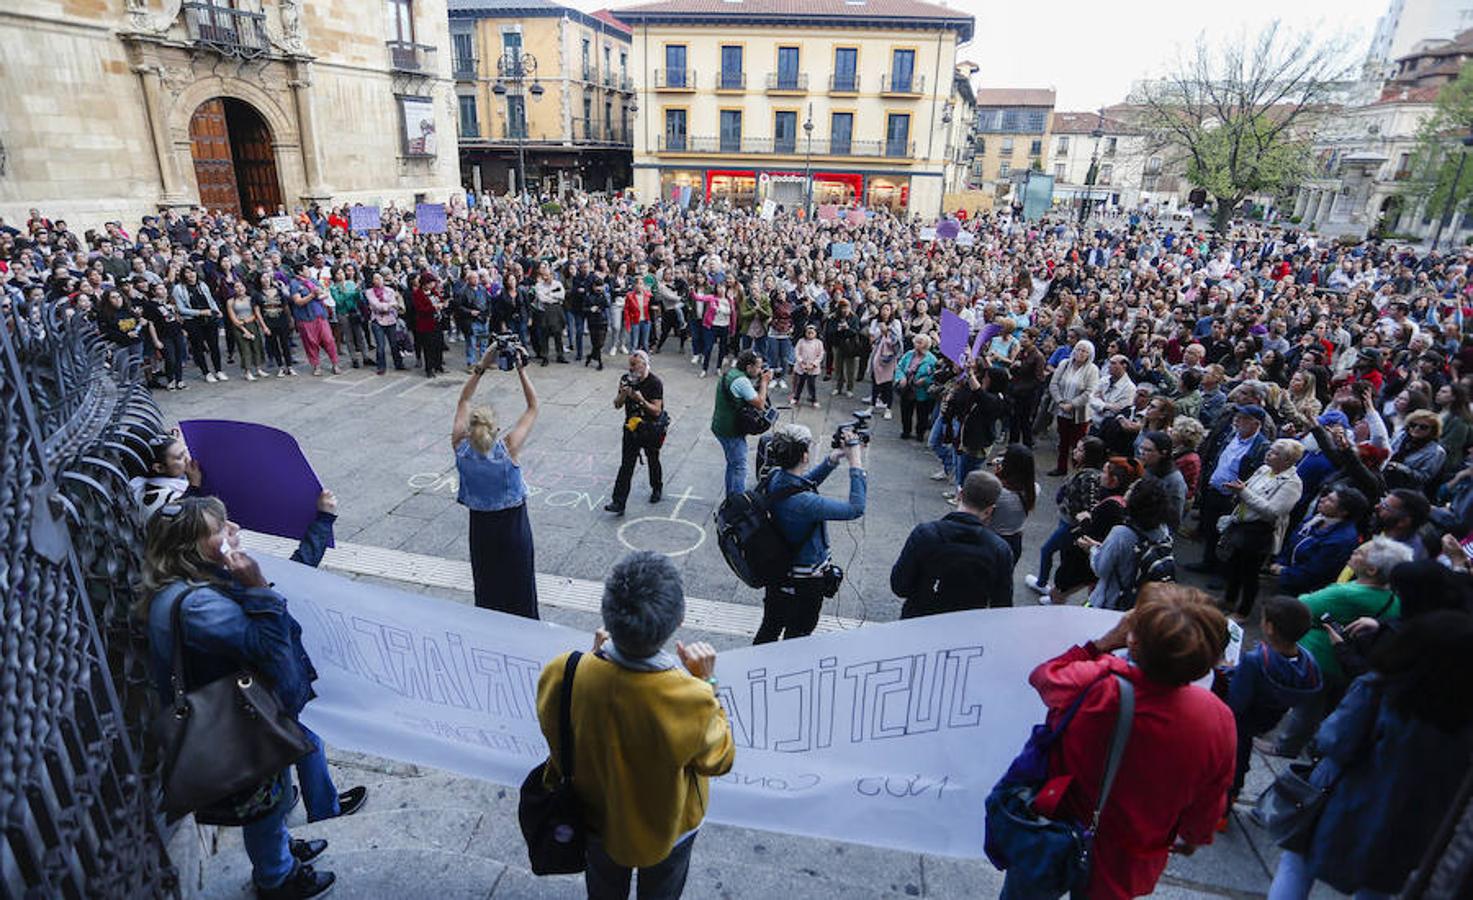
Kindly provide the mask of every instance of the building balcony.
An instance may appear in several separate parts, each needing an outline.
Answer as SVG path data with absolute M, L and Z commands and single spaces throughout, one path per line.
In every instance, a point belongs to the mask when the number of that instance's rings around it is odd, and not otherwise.
M 881 89 L 880 93 L 885 96 L 908 97 L 921 97 L 925 92 L 925 76 L 921 74 L 914 74 L 908 77 L 897 78 L 894 74 L 887 74 L 882 76 Z
M 205 2 L 184 2 L 181 7 L 185 17 L 187 33 L 192 43 L 223 55 L 241 58 L 252 58 L 269 53 L 270 46 L 266 31 L 264 13 L 234 9 Z
M 458 56 L 453 58 L 452 69 L 454 79 L 458 81 L 473 81 L 477 80 L 478 60 L 473 57 L 462 57 Z
M 429 75 L 435 74 L 437 56 L 436 48 L 432 46 L 402 41 L 387 41 L 386 45 L 388 49 L 389 63 L 391 71 Z
M 791 94 L 803 94 L 808 92 L 808 73 L 803 73 L 787 72 L 783 73 L 768 73 L 766 81 L 766 89 L 768 93 Z
M 684 69 L 655 69 L 655 90 L 673 92 L 677 91 L 694 92 L 696 88 L 696 71 L 685 67 Z
M 856 73 L 830 75 L 829 81 L 829 94 L 857 94 L 860 90 L 860 76 Z
M 657 153 L 688 154 L 710 154 L 839 157 L 914 159 L 915 145 L 914 141 L 854 140 L 842 138 L 808 139 L 802 137 L 784 138 L 693 136 L 661 135 L 657 147 Z
M 746 92 L 746 71 L 721 71 L 716 74 L 715 81 L 715 89 L 719 92 L 731 92 L 735 93 Z
M 625 93 L 634 93 L 634 85 L 631 76 L 622 73 L 618 78 L 618 90 Z
M 586 62 L 582 65 L 581 72 L 581 80 L 590 83 L 597 83 L 597 72 L 594 66 Z

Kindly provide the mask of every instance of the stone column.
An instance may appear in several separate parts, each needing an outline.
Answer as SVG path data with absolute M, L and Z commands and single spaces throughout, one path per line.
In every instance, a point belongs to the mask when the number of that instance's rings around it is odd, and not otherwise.
M 168 124 L 165 120 L 160 66 L 143 64 L 134 67 L 133 71 L 139 75 L 143 91 L 146 113 L 162 186 L 160 206 L 190 206 L 190 198 L 185 194 L 184 179 L 179 167 L 179 162 L 169 138 Z
M 299 60 L 296 64 L 296 77 L 287 83 L 292 89 L 298 117 L 298 131 L 306 181 L 305 201 L 328 201 L 332 194 L 323 181 L 320 148 L 315 122 L 314 98 L 311 90 L 312 86 L 310 62 Z

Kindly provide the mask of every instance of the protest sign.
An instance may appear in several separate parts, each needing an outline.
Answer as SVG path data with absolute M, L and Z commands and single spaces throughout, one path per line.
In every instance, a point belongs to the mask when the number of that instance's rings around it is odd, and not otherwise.
M 415 217 L 417 229 L 420 234 L 438 234 L 447 232 L 445 204 L 432 204 L 422 203 L 416 205 Z
M 866 214 L 864 210 L 860 209 L 850 209 L 847 214 L 847 220 L 851 225 L 860 226 L 864 225 L 866 221 Z
M 777 205 L 772 199 L 765 199 L 762 203 L 760 215 L 764 221 L 772 221 L 775 216 Z
M 270 217 L 266 221 L 273 232 L 278 233 L 290 232 L 294 227 L 292 217 L 283 215 Z
M 823 221 L 834 221 L 838 219 L 839 215 L 838 207 L 832 204 L 823 204 L 818 207 L 817 214 L 818 218 Z
M 975 237 L 973 233 L 965 231 L 960 231 L 956 237 L 956 243 L 960 246 L 973 246 L 975 243 Z
M 378 206 L 368 206 L 356 205 L 350 209 L 350 231 L 354 234 L 363 234 L 369 231 L 376 230 L 381 227 L 381 212 Z
M 925 241 L 931 241 L 935 240 L 937 236 L 937 230 L 933 227 L 924 227 L 920 229 L 920 240 Z
M 982 610 L 916 619 L 720 653 L 718 696 L 727 712 L 737 749 L 732 772 L 713 781 L 709 819 L 721 823 L 927 853 L 981 857 L 984 799 L 1045 711 L 1026 678 L 1035 665 L 1109 629 L 1118 613 L 1075 607 Z M 436 767 L 509 785 L 516 785 L 548 752 L 536 718 L 536 686 L 542 667 L 562 652 L 592 646 L 587 633 L 344 578 L 279 559 L 262 557 L 262 572 L 289 601 L 320 679 L 302 720 L 332 746 Z
M 941 239 L 952 240 L 956 238 L 960 230 L 958 221 L 951 219 L 946 219 L 939 222 L 935 229 L 936 236 Z
M 831 258 L 835 260 L 850 260 L 854 259 L 854 255 L 855 245 L 851 242 L 835 242 L 830 244 L 830 248 Z
M 944 309 L 941 314 L 939 348 L 943 355 L 959 365 L 963 354 L 966 350 L 969 333 L 969 326 L 960 316 L 948 309 Z
M 180 421 L 179 428 L 191 455 L 198 463 L 204 476 L 200 493 L 217 497 L 226 504 L 232 520 L 247 529 L 300 540 L 317 514 L 317 502 L 323 486 L 294 438 L 285 431 L 254 423 L 223 420 L 198 419 Z

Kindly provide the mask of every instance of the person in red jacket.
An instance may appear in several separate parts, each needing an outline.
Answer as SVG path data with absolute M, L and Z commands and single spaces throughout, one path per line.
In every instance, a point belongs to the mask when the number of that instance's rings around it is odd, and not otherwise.
M 437 374 L 445 374 L 443 358 L 445 348 L 441 322 L 441 313 L 445 306 L 439 281 L 432 273 L 424 272 L 420 276 L 411 296 L 413 312 L 413 332 L 424 364 L 426 376 L 431 379 Z
M 1167 864 L 1169 851 L 1188 854 L 1211 841 L 1235 772 L 1236 731 L 1232 711 L 1212 693 L 1191 683 L 1207 675 L 1221 657 L 1228 640 L 1227 620 L 1205 593 L 1180 585 L 1152 582 L 1141 589 L 1137 606 L 1101 638 L 1073 648 L 1037 667 L 1028 678 L 1049 710 L 1049 722 L 1054 723 L 1080 694 L 1097 681 L 1050 756 L 1050 778 L 1066 774 L 1073 777 L 1053 817 L 1089 822 L 1097 802 L 1119 704 L 1118 681 L 1103 676 L 1119 672 L 1135 686 L 1136 704 L 1131 733 L 1093 845 L 1093 864 L 1087 889 L 1075 894 L 1095 900 L 1150 895 Z M 1118 649 L 1129 649 L 1130 660 L 1112 655 Z

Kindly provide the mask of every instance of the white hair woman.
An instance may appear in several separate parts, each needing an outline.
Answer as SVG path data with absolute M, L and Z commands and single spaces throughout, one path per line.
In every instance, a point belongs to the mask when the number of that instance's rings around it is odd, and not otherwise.
M 1230 515 L 1231 525 L 1221 529 L 1223 536 L 1218 542 L 1230 545 L 1231 554 L 1218 553 L 1227 557 L 1228 568 L 1223 607 L 1240 622 L 1245 621 L 1252 610 L 1259 587 L 1259 574 L 1265 562 L 1277 552 L 1286 530 L 1289 516 L 1302 494 L 1303 486 L 1295 468 L 1304 454 L 1304 446 L 1296 440 L 1278 439 L 1269 446 L 1263 465 L 1245 482 L 1231 481 L 1224 486 L 1238 495 L 1238 504 Z
M 515 366 L 527 406 L 510 431 L 502 436 L 494 410 L 485 406 L 471 407 L 471 401 L 483 375 L 496 361 L 497 349 L 487 349 L 465 384 L 458 401 L 451 436 L 459 480 L 458 501 L 470 510 L 469 545 L 476 607 L 538 619 L 533 540 L 526 508 L 526 490 L 518 458 L 538 414 L 538 398 L 525 369 L 526 355 L 519 352 Z
M 1048 391 L 1057 408 L 1057 422 L 1059 441 L 1056 469 L 1047 474 L 1057 477 L 1067 474 L 1073 446 L 1087 432 L 1089 420 L 1088 402 L 1099 380 L 1100 374 L 1098 366 L 1094 363 L 1095 347 L 1089 340 L 1081 339 L 1075 344 L 1068 360 L 1057 367 L 1049 382 Z

